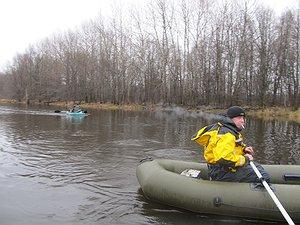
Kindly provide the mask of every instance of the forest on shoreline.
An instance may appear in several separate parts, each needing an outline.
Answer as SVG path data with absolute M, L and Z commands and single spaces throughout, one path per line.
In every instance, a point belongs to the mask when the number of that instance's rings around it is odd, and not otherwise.
M 77 30 L 56 34 L 28 48 L 25 53 L 17 55 L 5 71 L 0 74 L 0 97 L 20 101 L 35 100 L 41 102 L 74 101 L 89 103 L 111 103 L 115 105 L 135 104 L 140 105 L 178 105 L 188 108 L 196 108 L 200 106 L 209 106 L 215 108 L 225 108 L 231 105 L 242 105 L 252 107 L 288 107 L 295 111 L 299 110 L 300 38 L 300 10 L 288 10 L 278 16 L 270 9 L 251 1 L 235 1 L 220 6 L 214 1 L 201 1 L 193 0 L 185 1 L 155 0 L 144 8 L 136 9 L 132 8 L 126 13 L 121 8 L 117 9 L 114 17 L 107 20 L 101 16 L 83 25 Z

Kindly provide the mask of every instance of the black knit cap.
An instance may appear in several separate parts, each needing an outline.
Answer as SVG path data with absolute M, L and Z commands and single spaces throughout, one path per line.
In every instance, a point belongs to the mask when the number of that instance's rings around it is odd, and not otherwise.
M 245 110 L 242 108 L 238 106 L 233 106 L 231 107 L 227 110 L 227 111 L 226 115 L 230 118 L 233 118 L 239 116 L 246 116 Z

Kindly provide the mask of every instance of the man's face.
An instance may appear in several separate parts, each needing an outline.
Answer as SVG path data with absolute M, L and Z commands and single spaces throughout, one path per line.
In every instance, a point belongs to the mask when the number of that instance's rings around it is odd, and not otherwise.
M 246 120 L 244 116 L 238 116 L 233 118 L 232 117 L 232 121 L 235 123 L 236 127 L 240 129 L 241 131 L 245 126 L 245 124 Z

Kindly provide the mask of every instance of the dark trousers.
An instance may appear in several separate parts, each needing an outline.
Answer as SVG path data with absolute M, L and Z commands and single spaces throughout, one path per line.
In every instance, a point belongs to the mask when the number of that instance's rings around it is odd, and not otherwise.
M 249 163 L 248 165 L 241 167 L 237 167 L 235 172 L 230 171 L 228 168 L 225 168 L 217 164 L 208 164 L 209 174 L 212 180 L 219 181 L 241 182 L 252 183 L 259 183 L 260 181 L 257 176 L 256 174 L 250 165 Z M 270 181 L 270 177 L 269 175 L 261 165 L 257 163 L 254 163 L 255 165 L 262 175 L 263 179 L 269 183 Z

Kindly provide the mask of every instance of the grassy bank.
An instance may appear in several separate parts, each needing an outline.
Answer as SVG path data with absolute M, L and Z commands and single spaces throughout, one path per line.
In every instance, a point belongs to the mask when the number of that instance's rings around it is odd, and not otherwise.
M 258 108 L 244 107 L 246 111 L 246 115 L 252 117 L 260 118 L 266 120 L 272 120 L 277 119 L 275 120 L 289 121 L 293 121 L 299 123 L 300 123 L 300 109 L 296 110 L 297 111 L 290 109 L 292 108 L 275 107 L 263 108 Z M 225 113 L 227 109 L 208 109 L 203 111 L 205 111 L 205 112 L 218 114 L 219 113 Z
M 148 109 L 148 107 L 136 104 L 125 104 L 119 105 L 111 103 L 82 103 L 75 101 L 82 107 L 80 108 L 89 109 L 99 109 L 116 110 L 120 109 L 125 110 L 130 110 L 134 111 Z M 35 105 L 41 105 L 56 106 L 63 110 L 67 110 L 69 109 L 75 104 L 74 101 L 64 101 L 46 102 L 30 101 L 30 104 Z M 0 99 L 0 104 L 26 104 L 25 100 L 20 102 L 20 101 L 4 99 Z
M 300 123 L 300 109 L 295 111 L 290 108 L 273 107 L 265 108 L 257 108 L 245 107 L 248 116 L 254 117 L 261 118 L 265 120 L 271 120 L 275 119 L 279 120 L 292 121 Z M 85 109 L 97 109 L 116 110 L 120 110 L 118 109 L 125 110 L 133 111 L 146 110 L 154 110 L 162 106 L 149 105 L 127 104 L 123 104 L 119 105 L 110 103 L 80 103 L 80 106 Z M 29 103 L 34 104 L 47 105 L 56 106 L 64 110 L 66 110 L 70 108 L 74 105 L 73 101 L 41 102 L 32 101 Z M 226 111 L 226 109 L 213 109 L 209 107 L 204 107 L 197 110 L 195 109 L 188 109 L 188 111 L 201 111 L 209 113 L 221 113 Z M 0 99 L 0 104 L 25 104 L 25 102 L 18 102 L 15 100 Z
M 284 120 L 293 121 L 300 123 L 300 109 L 293 111 L 292 109 L 286 108 L 275 107 L 271 107 L 271 108 L 260 109 L 250 110 L 248 112 L 249 115 L 269 120 L 272 119 Z

